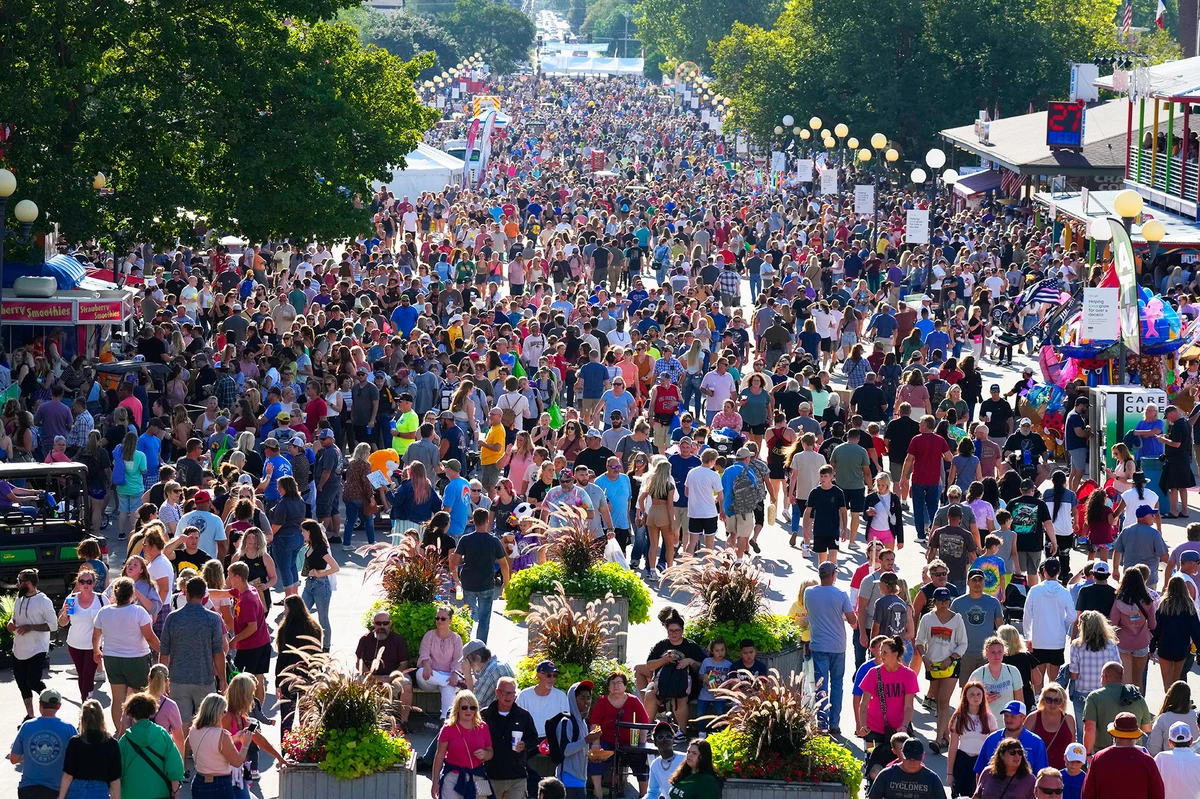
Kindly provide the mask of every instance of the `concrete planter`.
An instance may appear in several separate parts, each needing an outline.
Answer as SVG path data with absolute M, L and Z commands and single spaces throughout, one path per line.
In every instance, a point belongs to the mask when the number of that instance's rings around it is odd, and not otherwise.
M 766 665 L 768 669 L 776 669 L 783 680 L 788 680 L 792 674 L 802 673 L 804 660 L 802 646 L 797 646 L 775 653 L 760 653 L 759 657 Z
M 279 770 L 279 799 L 416 799 L 416 757 L 415 752 L 406 764 L 373 774 L 348 780 L 339 779 L 324 772 L 315 764 L 298 765 Z
M 721 799 L 849 799 L 849 789 L 841 783 L 802 783 L 765 780 L 732 778 L 725 781 Z
M 626 663 L 627 642 L 629 623 L 629 599 L 625 597 L 614 597 L 608 607 L 609 615 L 617 621 L 617 629 L 612 638 L 606 643 L 604 651 L 605 656 L 613 658 L 622 663 Z M 587 605 L 595 599 L 581 596 L 567 596 L 568 603 L 572 610 L 578 613 L 584 613 Z M 548 595 L 534 592 L 530 597 L 530 608 L 544 604 Z M 537 628 L 533 622 L 528 622 L 528 641 L 532 641 L 537 635 Z

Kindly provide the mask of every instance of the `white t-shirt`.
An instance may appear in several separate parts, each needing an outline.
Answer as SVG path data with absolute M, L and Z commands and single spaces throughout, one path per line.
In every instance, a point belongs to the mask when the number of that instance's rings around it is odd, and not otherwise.
M 1122 516 L 1122 529 L 1126 526 L 1133 524 L 1137 521 L 1135 514 L 1139 505 L 1148 505 L 1157 510 L 1159 509 L 1159 496 L 1147 486 L 1143 490 L 1143 497 L 1139 499 L 1136 488 L 1131 488 L 1121 493 L 1121 498 L 1125 504 L 1125 509 Z
M 821 468 L 826 465 L 826 459 L 818 452 L 814 450 L 800 450 L 791 462 L 791 468 L 796 474 L 796 492 L 794 496 L 806 499 L 813 489 L 819 485 Z M 886 525 L 880 529 L 887 529 Z
M 51 600 L 44 593 L 38 592 L 31 596 L 20 596 L 15 599 L 12 620 L 17 626 L 47 624 L 50 631 L 57 631 L 57 613 Z M 31 631 L 23 634 L 14 634 L 12 653 L 15 659 L 25 660 L 49 651 L 51 632 Z
M 689 473 L 685 481 L 685 486 L 688 503 L 688 518 L 704 519 L 718 517 L 718 511 L 715 500 L 715 495 L 722 490 L 722 482 L 720 477 L 715 470 L 704 466 L 694 469 Z
M 147 565 L 149 575 L 157 590 L 158 580 L 164 577 L 168 578 L 168 593 L 163 603 L 169 603 L 174 592 L 174 580 L 175 576 L 173 567 L 169 559 L 164 555 L 161 554 Z
M 881 532 L 890 533 L 890 523 L 889 516 L 891 508 L 891 496 L 890 491 L 887 495 L 883 496 L 874 508 L 875 513 L 870 519 L 869 529 Z
M 92 641 L 95 618 L 101 608 L 108 605 L 108 601 L 99 593 L 93 593 L 93 598 L 91 604 L 88 608 L 84 608 L 79 604 L 78 595 L 74 594 L 76 601 L 74 612 L 68 615 L 69 623 L 67 630 L 67 644 L 74 649 L 88 650 L 92 649 Z
M 142 628 L 153 621 L 144 608 L 136 602 L 123 606 L 110 605 L 103 608 L 97 613 L 94 623 L 95 629 L 102 631 L 102 645 L 104 654 L 110 657 L 133 658 L 147 656 L 150 652 L 150 648 L 142 632 Z
M 546 696 L 539 696 L 535 690 L 536 686 L 530 686 L 521 691 L 517 699 L 517 704 L 530 713 L 540 734 L 545 735 L 545 726 L 547 721 L 556 714 L 569 710 L 567 694 L 560 689 L 555 688 Z
M 713 395 L 706 400 L 707 407 L 718 409 L 722 408 L 724 401 L 733 398 L 736 391 L 736 385 L 732 375 L 727 371 L 723 376 L 714 370 L 705 375 L 701 384 L 702 390 L 713 390 Z
M 1000 675 L 998 679 L 992 677 L 989 669 L 989 665 L 985 663 L 974 671 L 970 676 L 970 681 L 980 681 L 984 686 L 985 694 L 997 693 L 999 697 L 993 702 L 989 703 L 989 709 L 998 719 L 1004 707 L 1011 701 L 1023 695 L 1022 691 L 1024 685 L 1022 677 L 1016 668 L 1009 664 L 1001 664 Z

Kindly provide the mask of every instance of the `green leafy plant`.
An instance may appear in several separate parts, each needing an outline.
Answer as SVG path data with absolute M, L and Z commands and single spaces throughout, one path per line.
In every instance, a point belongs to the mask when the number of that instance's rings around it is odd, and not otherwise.
M 534 607 L 527 617 L 530 631 L 530 655 L 542 659 L 551 659 L 557 664 L 576 664 L 586 671 L 602 654 L 606 644 L 617 633 L 618 621 L 605 605 L 612 602 L 612 595 L 589 602 L 582 612 L 572 610 L 563 587 L 560 582 L 555 587 L 555 593 L 546 596 L 544 605 Z
M 760 652 L 769 653 L 779 652 L 797 646 L 801 639 L 801 631 L 790 617 L 780 614 L 763 613 L 749 623 L 733 622 L 714 622 L 708 619 L 694 618 L 686 622 L 685 635 L 705 646 L 716 637 L 721 637 L 728 642 L 736 642 L 746 639 L 752 640 Z
M 364 580 L 379 577 L 383 595 L 392 603 L 431 603 L 445 596 L 451 583 L 449 572 L 445 562 L 438 555 L 434 548 L 422 546 L 415 538 L 406 535 L 399 544 L 376 546 L 364 574 Z
M 437 610 L 442 604 L 438 602 L 409 602 L 391 603 L 385 600 L 377 600 L 367 609 L 362 618 L 363 627 L 369 630 L 374 616 L 378 611 L 387 611 L 392 621 L 392 630 L 403 637 L 414 651 L 426 633 L 436 627 L 435 619 Z M 451 620 L 451 630 L 460 636 L 464 643 L 470 640 L 473 622 L 469 607 L 454 607 L 454 614 Z
M 7 625 L 12 618 L 15 607 L 15 600 L 16 598 L 14 594 L 5 594 L 0 596 L 0 654 L 12 654 L 13 636 L 7 629 Z
M 684 590 L 692 594 L 689 607 L 694 617 L 707 619 L 714 622 L 750 623 L 768 610 L 766 599 L 766 581 L 760 568 L 751 562 L 743 561 L 730 548 L 716 551 L 703 551 L 698 555 L 679 559 L 663 574 L 663 584 L 673 591 Z
M 374 728 L 392 729 L 395 725 L 392 696 L 389 688 L 354 670 L 343 669 L 330 653 L 292 647 L 291 652 L 299 656 L 299 661 L 280 673 L 279 684 L 297 695 L 297 725 L 326 731 Z M 304 637 L 309 642 L 316 640 Z
M 555 592 L 555 584 L 561 584 L 568 595 L 594 599 L 608 594 L 629 599 L 629 623 L 645 623 L 649 621 L 652 598 L 650 592 L 638 574 L 615 563 L 607 562 L 591 567 L 586 573 L 568 575 L 560 563 L 552 561 L 524 569 L 514 574 L 505 590 L 505 610 L 515 613 L 527 613 L 530 609 L 530 600 L 534 593 L 549 594 Z
M 324 735 L 326 751 L 325 757 L 319 766 L 323 771 L 341 779 L 350 779 L 379 772 L 398 764 L 407 762 L 412 752 L 411 746 L 405 738 L 390 734 L 376 727 L 368 727 L 363 729 L 327 730 Z
M 754 755 L 752 742 L 749 736 L 729 728 L 710 733 L 707 740 L 712 748 L 715 771 L 723 778 L 761 779 L 790 782 L 839 783 L 848 787 L 851 796 L 858 796 L 862 779 L 861 764 L 850 750 L 825 736 L 816 736 L 803 743 L 795 753 L 787 755 L 771 751 L 760 757 Z
M 594 683 L 597 696 L 605 695 L 607 691 L 607 677 L 614 672 L 625 674 L 629 685 L 633 686 L 634 676 L 629 666 L 612 658 L 601 658 L 593 661 L 587 670 L 576 664 L 555 662 L 560 671 L 556 677 L 555 686 L 565 691 L 569 689 L 573 684 L 582 680 L 590 680 Z M 518 660 L 516 678 L 520 689 L 537 684 L 536 667 L 542 658 L 530 656 Z

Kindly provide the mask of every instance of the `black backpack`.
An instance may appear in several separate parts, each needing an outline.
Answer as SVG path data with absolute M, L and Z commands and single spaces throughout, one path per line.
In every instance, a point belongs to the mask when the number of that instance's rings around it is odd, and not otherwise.
M 691 689 L 691 669 L 678 669 L 675 662 L 669 662 L 657 670 L 655 674 L 655 694 L 660 699 L 675 699 L 689 696 Z
M 572 734 L 569 742 L 573 742 L 579 737 L 580 731 L 577 719 L 568 711 L 562 711 L 551 717 L 546 723 L 548 754 L 553 763 L 560 764 L 564 762 L 565 758 L 564 750 L 565 744 L 560 738 L 560 726 L 563 720 L 570 720 L 572 727 Z

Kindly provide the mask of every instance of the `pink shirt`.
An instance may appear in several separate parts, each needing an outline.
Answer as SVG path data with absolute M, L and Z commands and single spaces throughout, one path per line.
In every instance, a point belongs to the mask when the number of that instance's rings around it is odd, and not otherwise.
M 435 671 L 450 673 L 461 668 L 463 642 L 457 634 L 452 633 L 446 638 L 440 638 L 435 630 L 431 630 L 423 636 L 419 649 L 418 667 L 428 666 Z
M 872 667 L 864 676 L 858 686 L 863 693 L 871 697 L 867 715 L 867 725 L 873 732 L 883 732 L 885 727 L 882 709 L 878 694 L 879 678 L 882 677 L 882 685 L 887 704 L 887 727 L 898 730 L 903 726 L 905 706 L 911 703 L 910 696 L 917 694 L 920 690 L 915 672 L 902 664 L 895 672 L 889 672 L 881 666 Z
M 492 744 L 489 728 L 485 722 L 479 721 L 478 726 L 471 728 L 466 728 L 459 724 L 453 726 L 443 725 L 438 735 L 438 743 L 447 743 L 446 762 L 453 766 L 465 768 L 473 768 L 482 764 L 472 753 L 476 750 L 491 748 Z

